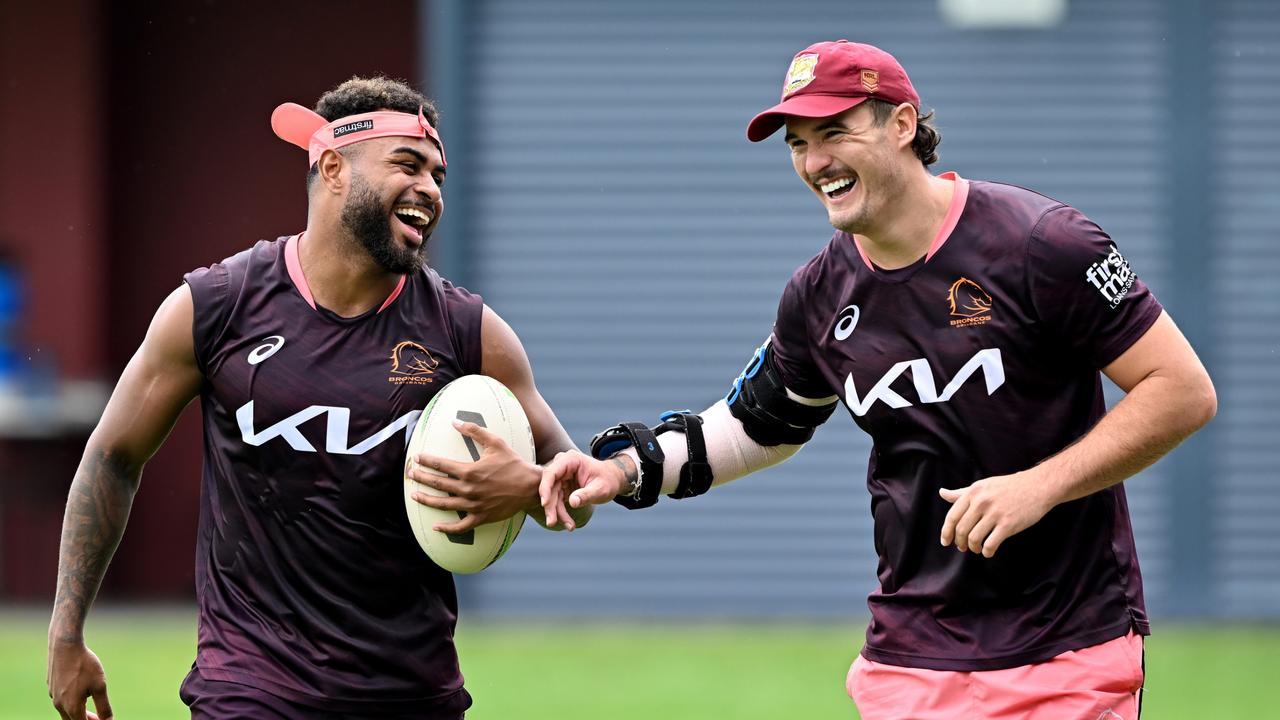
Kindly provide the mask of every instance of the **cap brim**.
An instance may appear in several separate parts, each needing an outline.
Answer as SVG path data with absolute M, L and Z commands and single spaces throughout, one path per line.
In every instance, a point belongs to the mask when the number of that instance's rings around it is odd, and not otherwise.
M 747 129 L 747 139 L 752 142 L 758 142 L 770 136 L 784 125 L 787 116 L 793 116 L 811 118 L 840 114 L 867 100 L 867 96 L 855 97 L 823 95 L 800 95 L 784 101 L 756 115 L 749 123 Z
M 295 103 L 289 102 L 277 106 L 271 115 L 271 126 L 276 135 L 282 139 L 303 149 L 308 149 L 311 136 L 328 122 L 325 118 L 309 109 Z

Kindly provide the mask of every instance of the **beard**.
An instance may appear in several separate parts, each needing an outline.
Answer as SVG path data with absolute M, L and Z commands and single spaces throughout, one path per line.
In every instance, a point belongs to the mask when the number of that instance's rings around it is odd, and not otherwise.
M 837 212 L 828 211 L 828 221 L 836 229 L 851 235 L 865 234 L 869 227 L 869 213 L 864 200 L 864 204 L 855 210 L 851 211 Z
M 414 273 L 425 264 L 425 241 L 417 248 L 402 247 L 395 242 L 390 225 L 390 213 L 374 190 L 361 176 L 353 174 L 351 191 L 341 211 L 340 219 L 343 226 L 348 229 L 359 244 L 378 266 L 391 273 L 404 275 Z
M 890 211 L 888 199 L 902 197 L 907 188 L 906 175 L 897 167 L 888 163 L 882 163 L 875 173 L 865 175 L 871 179 L 870 185 L 862 187 L 863 199 L 857 207 L 834 212 L 828 210 L 830 224 L 836 229 L 850 234 L 865 235 L 874 233 Z M 858 181 L 860 185 L 863 181 L 864 175 L 860 174 Z M 868 190 L 868 186 L 876 188 L 874 192 Z

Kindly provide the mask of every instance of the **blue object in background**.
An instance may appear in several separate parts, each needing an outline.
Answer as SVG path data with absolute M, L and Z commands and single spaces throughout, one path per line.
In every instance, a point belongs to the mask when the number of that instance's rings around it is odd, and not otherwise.
M 19 371 L 18 358 L 15 346 L 15 331 L 22 306 L 21 280 L 17 268 L 0 258 L 0 386 L 16 383 Z

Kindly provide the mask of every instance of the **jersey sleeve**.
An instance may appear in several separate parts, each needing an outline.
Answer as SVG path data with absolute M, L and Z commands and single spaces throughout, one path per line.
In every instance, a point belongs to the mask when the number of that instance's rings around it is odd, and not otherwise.
M 481 327 L 484 303 L 482 297 L 452 283 L 447 280 L 440 279 L 449 320 L 449 331 L 461 367 L 467 374 L 480 374 L 482 363 L 482 348 Z
M 199 370 L 207 377 L 211 374 L 210 365 L 217 342 L 227 324 L 230 313 L 231 280 L 229 268 L 223 263 L 217 263 L 211 266 L 194 270 L 184 275 L 184 280 L 192 294 L 194 313 L 192 329 L 196 363 Z
M 800 268 L 789 281 L 781 297 L 773 329 L 772 342 L 774 360 L 785 387 L 803 397 L 816 399 L 829 397 L 834 393 L 812 359 L 803 294 L 805 268 Z
M 1137 341 L 1155 323 L 1162 311 L 1162 306 L 1144 283 L 1137 278 L 1132 268 L 1115 243 L 1100 227 L 1074 208 L 1064 206 L 1046 213 L 1032 234 L 1027 249 L 1028 284 L 1034 309 L 1049 330 L 1068 350 L 1086 359 L 1094 368 L 1101 368 L 1112 362 Z

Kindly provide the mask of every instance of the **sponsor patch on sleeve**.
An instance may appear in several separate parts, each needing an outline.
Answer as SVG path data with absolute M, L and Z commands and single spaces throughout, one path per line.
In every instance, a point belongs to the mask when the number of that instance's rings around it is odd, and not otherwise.
M 1127 295 L 1136 277 L 1127 261 L 1113 243 L 1108 255 L 1090 265 L 1085 272 L 1085 281 L 1094 286 L 1111 308 L 1115 308 Z

